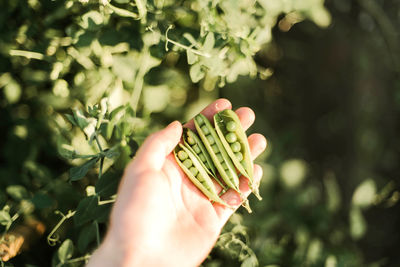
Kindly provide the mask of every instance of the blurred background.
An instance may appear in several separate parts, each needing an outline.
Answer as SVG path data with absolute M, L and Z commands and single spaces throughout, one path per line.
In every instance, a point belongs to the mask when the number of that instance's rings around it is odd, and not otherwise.
M 240 209 L 226 226 L 215 248 L 203 266 L 400 266 L 400 233 L 399 178 L 400 142 L 397 137 L 400 130 L 400 2 L 395 0 L 348 0 L 304 1 L 301 5 L 291 1 L 225 1 L 124 1 L 19 1 L 0 1 L 0 209 L 0 224 L 4 232 L 0 240 L 1 266 L 81 266 L 96 246 L 96 233 L 104 234 L 110 206 L 92 202 L 93 196 L 113 200 L 121 171 L 146 136 L 173 120 L 187 120 L 216 98 L 224 97 L 230 100 L 235 108 L 246 105 L 255 111 L 257 120 L 247 133 L 260 132 L 269 140 L 267 151 L 256 160 L 265 170 L 261 190 L 263 202 L 251 197 L 252 215 Z M 92 140 L 96 131 L 102 146 L 118 151 L 102 158 L 101 166 L 85 161 L 100 150 Z M 96 212 L 83 216 L 78 210 L 92 206 Z M 249 28 L 238 28 L 232 24 L 232 17 Z M 61 218 L 63 223 L 51 233 Z M 22 237 L 24 245 L 20 247 L 17 241 Z M 18 254 L 9 261 L 6 255 Z M 67 212 L 77 210 L 75 215 Z

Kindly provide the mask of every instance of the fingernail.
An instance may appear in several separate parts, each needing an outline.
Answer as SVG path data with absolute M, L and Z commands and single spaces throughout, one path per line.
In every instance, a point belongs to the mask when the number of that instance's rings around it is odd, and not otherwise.
M 263 150 L 265 150 L 267 146 L 267 140 L 264 136 L 262 144 Z
M 223 98 L 216 100 L 215 108 L 218 110 L 222 110 L 227 109 L 231 107 L 231 105 L 230 101 L 224 98 Z
M 167 128 L 172 127 L 176 127 L 179 123 L 180 125 L 180 122 L 176 120 L 172 122 L 167 126 Z
M 236 194 L 229 198 L 228 202 L 227 200 L 227 204 L 228 204 L 232 206 L 237 206 L 241 204 L 241 199 L 239 195 L 237 194 Z

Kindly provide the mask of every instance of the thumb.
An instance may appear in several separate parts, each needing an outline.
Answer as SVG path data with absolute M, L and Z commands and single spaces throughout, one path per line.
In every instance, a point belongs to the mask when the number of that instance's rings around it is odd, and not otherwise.
M 175 121 L 171 123 L 165 128 L 153 134 L 147 138 L 139 150 L 135 159 L 134 160 L 135 167 L 140 170 L 148 169 L 157 170 L 161 170 L 166 158 L 171 152 L 179 142 L 182 134 L 182 126 L 179 121 Z

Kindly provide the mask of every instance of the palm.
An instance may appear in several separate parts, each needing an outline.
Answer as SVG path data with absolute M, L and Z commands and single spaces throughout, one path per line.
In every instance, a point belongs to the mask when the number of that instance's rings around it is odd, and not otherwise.
M 117 235 L 127 248 L 131 250 L 142 250 L 151 259 L 155 254 L 159 258 L 153 259 L 158 266 L 190 266 L 200 264 L 215 243 L 220 231 L 234 210 L 218 204 L 212 204 L 192 183 L 178 165 L 170 152 L 174 147 L 161 148 L 168 142 L 168 138 L 160 142 L 159 137 L 155 136 L 145 144 L 136 159 L 128 167 L 123 179 L 119 190 L 118 199 L 114 207 L 111 224 L 118 224 L 118 228 L 113 228 Z M 252 154 L 254 158 L 265 149 L 265 139 L 260 135 L 254 133 L 249 139 Z M 237 111 L 244 128 L 246 129 L 254 122 L 254 115 L 250 109 L 242 108 Z M 229 204 L 237 208 L 240 204 L 240 196 L 232 190 L 228 190 L 221 198 Z M 219 109 L 231 108 L 211 105 L 201 112 L 210 118 Z M 240 178 L 240 191 L 247 196 L 250 192 L 245 178 Z M 261 179 L 261 169 L 256 165 L 255 172 L 255 179 Z M 188 122 L 185 127 L 193 128 L 193 122 Z M 178 139 L 169 145 L 175 146 Z M 161 149 L 162 153 L 153 152 Z M 161 262 L 165 258 L 168 262 Z

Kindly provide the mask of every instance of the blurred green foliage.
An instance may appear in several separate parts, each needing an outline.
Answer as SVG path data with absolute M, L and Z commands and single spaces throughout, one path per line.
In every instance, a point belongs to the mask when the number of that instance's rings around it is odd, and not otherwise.
M 204 266 L 395 266 L 400 264 L 397 249 L 399 245 L 398 168 L 400 144 L 396 137 L 399 127 L 400 97 L 399 4 L 394 0 L 326 1 L 329 13 L 321 0 L 225 1 L 117 0 L 78 0 L 60 1 L 16 0 L 0 2 L 0 188 L 0 224 L 4 232 L 12 232 L 13 228 L 32 217 L 44 223 L 47 233 L 25 252 L 1 266 L 80 266 L 89 258 L 106 231 L 108 214 L 124 167 L 147 135 L 174 119 L 186 120 L 215 98 L 226 97 L 237 107 L 245 104 L 255 110 L 258 119 L 251 130 L 266 134 L 270 146 L 258 161 L 263 166 L 262 202 L 251 201 L 255 214 L 238 213 L 233 216 Z

